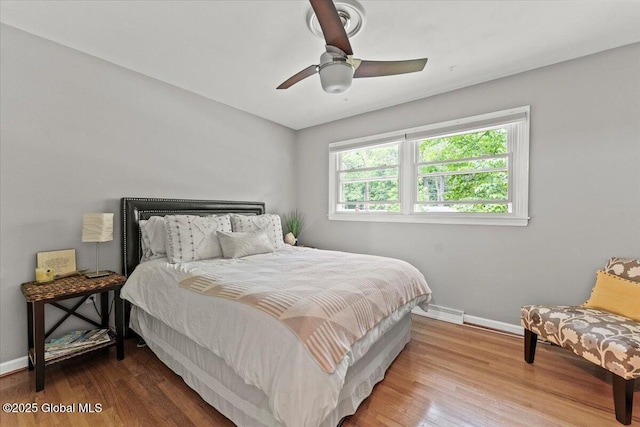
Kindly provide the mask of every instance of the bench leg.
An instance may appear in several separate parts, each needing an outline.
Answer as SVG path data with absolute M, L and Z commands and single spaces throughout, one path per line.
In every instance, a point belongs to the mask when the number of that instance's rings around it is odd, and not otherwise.
M 527 329 L 525 329 L 524 340 L 524 358 L 527 363 L 533 363 L 534 361 L 537 339 L 538 335 L 534 333 Z
M 613 380 L 613 393 L 616 418 L 619 422 L 625 425 L 631 424 L 632 418 L 633 395 L 634 389 L 634 379 L 625 379 L 615 374 L 612 374 Z

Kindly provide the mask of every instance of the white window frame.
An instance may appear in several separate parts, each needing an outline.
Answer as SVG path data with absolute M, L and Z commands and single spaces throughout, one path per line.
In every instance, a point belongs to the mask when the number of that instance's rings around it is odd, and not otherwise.
M 337 206 L 343 204 L 352 203 L 368 205 L 373 204 L 396 204 L 401 205 L 400 200 L 402 196 L 400 192 L 401 186 L 401 178 L 402 170 L 401 166 L 402 160 L 402 151 L 404 147 L 403 141 L 399 139 L 389 141 L 379 142 L 361 147 L 357 147 L 340 150 L 335 157 L 335 172 L 334 176 L 338 183 L 335 205 L 336 212 L 349 213 L 352 211 L 343 211 L 338 209 Z M 369 170 L 382 169 L 397 168 L 398 172 L 397 176 L 398 182 L 398 201 L 374 201 L 370 200 L 366 201 L 360 201 L 346 202 L 341 200 L 340 181 L 339 177 L 341 173 L 348 173 L 355 170 L 344 170 L 340 169 L 339 160 L 339 154 L 351 151 L 358 148 L 374 148 L 387 146 L 393 144 L 397 144 L 398 150 L 398 164 L 380 166 L 357 169 L 361 171 Z M 364 178 L 360 181 L 370 181 L 379 180 L 379 178 Z M 398 214 L 398 212 L 378 212 L 385 215 L 390 214 Z M 373 211 L 368 213 L 374 213 Z
M 526 226 L 528 222 L 529 152 L 529 131 L 530 105 L 516 108 L 403 130 L 332 143 L 329 146 L 329 203 L 328 216 L 330 220 L 453 224 Z M 514 124 L 508 127 L 507 141 L 509 186 L 509 202 L 512 208 L 510 213 L 419 212 L 415 211 L 417 198 L 418 160 L 419 142 L 426 139 L 482 130 L 508 124 Z M 399 166 L 399 193 L 400 212 L 355 212 L 341 211 L 337 209 L 340 194 L 338 174 L 338 157 L 339 152 L 400 141 L 398 150 Z

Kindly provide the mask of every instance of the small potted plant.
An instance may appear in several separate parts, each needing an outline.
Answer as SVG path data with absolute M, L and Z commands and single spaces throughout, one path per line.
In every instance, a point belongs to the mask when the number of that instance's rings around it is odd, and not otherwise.
M 284 237 L 285 243 L 292 245 L 297 245 L 297 242 L 302 230 L 303 226 L 303 216 L 296 210 L 285 216 L 285 224 L 288 232 Z

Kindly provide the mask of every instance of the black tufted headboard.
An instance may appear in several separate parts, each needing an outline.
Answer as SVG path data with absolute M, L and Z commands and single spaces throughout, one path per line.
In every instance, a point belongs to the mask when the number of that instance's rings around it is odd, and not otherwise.
M 230 213 L 236 213 L 248 215 L 257 215 L 265 213 L 265 203 L 259 202 L 224 201 L 153 198 L 121 198 L 121 204 L 122 214 L 121 219 L 122 241 L 122 274 L 128 277 L 139 263 L 141 256 L 141 237 L 139 225 L 139 221 L 154 216 L 175 215 L 179 214 L 186 215 L 208 215 Z

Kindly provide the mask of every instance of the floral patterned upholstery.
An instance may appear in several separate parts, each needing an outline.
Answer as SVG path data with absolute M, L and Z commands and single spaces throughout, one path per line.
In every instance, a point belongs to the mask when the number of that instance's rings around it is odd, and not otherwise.
M 521 323 L 523 327 L 536 334 L 541 338 L 561 346 L 625 379 L 631 379 L 640 378 L 640 322 L 601 310 L 576 306 L 528 305 L 521 308 Z
M 529 305 L 521 307 L 521 324 L 525 328 L 524 341 L 524 360 L 531 365 L 534 361 L 537 338 L 545 340 L 570 350 L 589 361 L 612 372 L 612 382 L 614 406 L 616 419 L 625 426 L 631 424 L 632 418 L 633 397 L 636 379 L 640 378 L 640 321 L 636 318 L 635 303 L 639 304 L 635 281 L 640 287 L 640 260 L 627 258 L 611 258 L 603 270 L 607 273 L 600 272 L 590 299 L 585 305 L 600 307 L 606 307 L 633 317 L 632 319 L 597 308 L 583 306 Z M 604 281 L 600 282 L 601 275 L 606 273 L 615 275 L 632 282 L 626 284 L 621 288 L 617 282 Z M 594 297 L 599 287 L 602 292 L 602 285 L 608 298 L 603 298 L 600 292 L 600 301 Z M 625 310 L 631 306 L 630 314 Z
M 623 258 L 613 257 L 608 262 L 604 269 L 607 273 L 614 274 L 623 278 L 634 281 L 640 282 L 640 260 L 627 258 Z

